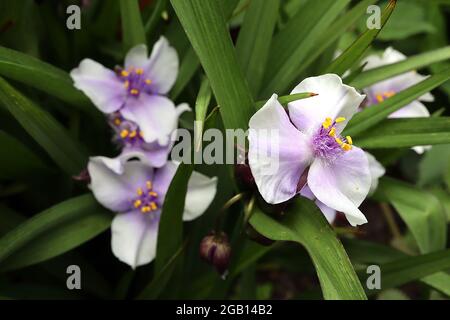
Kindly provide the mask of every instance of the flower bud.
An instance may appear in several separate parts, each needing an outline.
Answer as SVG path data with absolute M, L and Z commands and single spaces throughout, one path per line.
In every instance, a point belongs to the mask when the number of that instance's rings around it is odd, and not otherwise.
M 72 179 L 76 180 L 74 181 L 84 182 L 88 184 L 91 182 L 90 174 L 89 173 L 87 169 L 88 168 L 85 168 L 77 175 L 72 176 Z
M 227 235 L 223 232 L 217 233 L 213 231 L 208 235 L 203 238 L 200 244 L 200 256 L 207 262 L 215 267 L 218 272 L 222 275 L 225 273 L 229 265 L 230 260 L 231 248 L 228 239 Z

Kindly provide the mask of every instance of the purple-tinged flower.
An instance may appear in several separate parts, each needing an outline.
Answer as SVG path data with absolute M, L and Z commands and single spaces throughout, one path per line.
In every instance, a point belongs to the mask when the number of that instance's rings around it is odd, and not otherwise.
M 203 238 L 200 244 L 200 256 L 207 262 L 215 267 L 219 274 L 224 275 L 228 268 L 230 261 L 231 251 L 231 247 L 229 243 L 228 236 L 223 232 L 218 232 L 212 231 L 211 233 Z
M 306 183 L 314 196 L 326 206 L 344 213 L 351 225 L 359 225 L 367 222 L 366 218 L 358 208 L 367 195 L 371 185 L 371 177 L 368 159 L 364 151 L 354 146 L 351 137 L 342 137 L 341 133 L 345 126 L 357 110 L 365 96 L 360 94 L 353 88 L 343 84 L 341 78 L 333 73 L 304 79 L 291 93 L 314 92 L 319 95 L 303 100 L 299 100 L 288 104 L 289 116 L 279 102 L 275 93 L 267 102 L 250 120 L 249 147 L 249 163 L 259 191 L 266 202 L 273 204 L 284 202 L 298 194 Z M 260 131 L 275 130 L 279 133 L 276 137 L 259 134 Z M 274 163 L 278 165 L 277 170 L 273 170 Z
M 147 55 L 147 48 L 144 44 L 133 47 L 126 55 L 124 68 L 119 68 L 113 71 L 90 59 L 85 59 L 71 73 L 75 87 L 84 92 L 101 111 L 107 114 L 119 111 L 125 119 L 135 122 L 142 129 L 142 136 L 145 141 L 150 143 L 156 141 L 162 145 L 167 145 L 170 134 L 177 128 L 179 112 L 172 101 L 164 96 L 173 85 L 177 77 L 179 63 L 177 53 L 162 36 L 155 44 L 149 59 Z
M 405 89 L 414 85 L 428 78 L 414 71 L 410 71 L 388 79 L 376 83 L 369 87 L 364 89 L 364 91 L 367 95 L 367 105 L 372 105 L 377 104 Z M 426 107 L 420 101 L 429 102 L 434 101 L 434 97 L 430 93 L 426 93 L 414 101 L 389 115 L 389 118 L 402 118 L 425 117 L 429 117 L 430 114 Z M 369 55 L 362 63 L 367 63 L 363 70 L 369 70 L 378 67 L 394 63 L 405 60 L 406 56 L 389 46 L 384 52 L 382 56 L 376 55 Z M 420 154 L 430 147 L 428 146 L 417 146 L 412 148 Z
M 88 168 L 91 179 L 90 187 L 97 201 L 105 207 L 118 213 L 113 220 L 111 228 L 112 232 L 111 244 L 113 253 L 118 259 L 134 268 L 151 262 L 155 258 L 157 237 L 162 205 L 166 194 L 177 168 L 177 164 L 171 161 L 161 168 L 154 168 L 140 161 L 125 161 L 93 156 L 89 161 Z M 208 177 L 194 171 L 189 181 L 185 204 L 185 210 L 183 216 L 183 221 L 190 221 L 204 213 L 212 201 L 216 193 L 217 179 Z M 144 158 L 145 154 L 139 154 L 139 159 Z

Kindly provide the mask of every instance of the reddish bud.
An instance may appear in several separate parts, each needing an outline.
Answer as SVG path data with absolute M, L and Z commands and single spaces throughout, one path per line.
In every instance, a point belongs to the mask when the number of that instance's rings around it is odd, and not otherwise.
M 228 239 L 227 235 L 223 232 L 217 233 L 213 231 L 208 235 L 203 238 L 200 244 L 200 256 L 207 262 L 215 267 L 219 274 L 223 275 L 226 271 L 229 265 L 231 252 L 231 248 Z

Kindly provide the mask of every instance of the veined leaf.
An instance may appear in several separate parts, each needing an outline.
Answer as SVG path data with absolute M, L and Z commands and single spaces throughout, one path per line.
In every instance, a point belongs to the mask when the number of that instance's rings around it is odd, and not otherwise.
M 54 96 L 71 105 L 81 110 L 93 113 L 97 113 L 96 109 L 92 107 L 92 105 L 87 97 L 80 91 L 75 88 L 69 74 L 62 70 L 28 55 L 0 46 L 0 75 L 4 76 L 33 87 Z
M 264 80 L 264 85 L 262 91 L 262 96 L 268 96 L 275 92 L 280 93 L 285 92 L 298 75 L 297 69 L 301 67 L 304 61 L 313 48 L 317 43 L 317 38 L 323 34 L 338 15 L 348 4 L 351 1 L 345 0 L 324 0 L 320 1 L 312 1 L 300 9 L 296 15 L 289 21 L 285 28 L 280 31 L 273 39 Z
M 345 134 L 352 135 L 356 135 L 380 122 L 393 112 L 405 106 L 419 97 L 437 87 L 450 79 L 450 68 L 447 69 L 424 80 L 415 85 L 408 88 L 389 98 L 378 104 L 373 105 L 358 113 L 351 119 L 345 130 Z
M 100 207 L 92 195 L 84 195 L 66 201 L 56 205 L 34 216 L 6 234 L 0 240 L 0 270 L 8 270 L 28 266 L 51 258 L 66 252 L 91 239 L 108 228 L 112 219 L 113 215 L 106 210 Z
M 433 117 L 429 118 L 414 118 L 392 119 L 386 119 L 362 134 L 357 136 L 357 145 L 365 148 L 391 148 L 408 147 L 425 145 L 446 144 L 450 143 L 450 117 Z
M 251 225 L 261 234 L 273 240 L 294 241 L 304 246 L 310 255 L 316 269 L 322 289 L 323 295 L 325 299 L 366 299 L 363 289 L 359 281 L 347 255 L 343 247 L 321 212 L 313 202 L 305 198 L 298 199 L 290 210 L 288 210 L 281 221 L 277 221 L 271 218 L 267 215 L 256 209 L 250 219 Z
M 239 69 L 233 46 L 219 2 L 215 1 L 189 0 L 171 0 L 172 4 L 179 19 L 184 28 L 189 39 L 207 75 L 218 103 L 221 107 L 220 111 L 226 128 L 247 128 L 249 119 L 255 111 L 253 105 L 252 98 L 246 82 L 241 70 Z
M 399 62 L 386 65 L 365 71 L 358 75 L 355 79 L 350 82 L 351 86 L 361 89 L 368 87 L 371 85 L 384 80 L 404 73 L 410 71 L 425 67 L 434 63 L 450 59 L 450 45 L 436 50 L 423 53 L 410 57 L 405 60 Z
M 236 53 L 242 70 L 243 70 L 249 85 L 251 92 L 254 98 L 258 92 L 262 81 L 271 43 L 272 36 L 277 20 L 280 1 L 276 0 L 266 1 L 268 0 L 252 0 L 246 11 L 244 21 L 240 30 L 236 46 Z
M 446 233 L 447 229 L 446 222 L 446 216 L 443 208 L 436 197 L 430 193 L 403 182 L 387 177 L 380 178 L 378 189 L 374 197 L 379 200 L 389 202 L 394 207 L 406 224 L 413 235 L 422 254 L 444 249 L 446 244 Z
M 383 12 L 381 18 L 381 28 L 369 29 L 365 32 L 348 48 L 336 59 L 334 60 L 326 70 L 325 73 L 334 73 L 340 75 L 344 74 L 348 70 L 357 62 L 360 60 L 360 59 L 379 33 L 388 20 L 394 9 L 396 4 L 396 0 L 390 0 L 389 3 Z
M 0 101 L 9 111 L 38 144 L 42 146 L 56 163 L 68 174 L 74 174 L 80 172 L 84 166 L 87 158 L 80 150 L 80 146 L 75 142 L 67 132 L 50 114 L 43 110 L 33 103 L 7 83 L 4 79 L 0 78 Z
M 124 50 L 125 52 L 134 46 L 140 44 L 145 44 L 146 40 L 144 28 L 141 15 L 139 8 L 138 0 L 120 0 L 121 19 L 122 23 L 122 29 Z

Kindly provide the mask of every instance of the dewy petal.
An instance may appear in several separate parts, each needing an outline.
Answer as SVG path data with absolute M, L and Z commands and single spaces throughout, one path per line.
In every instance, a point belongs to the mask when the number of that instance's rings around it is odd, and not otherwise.
M 385 168 L 378 162 L 374 156 L 367 152 L 365 152 L 369 162 L 369 168 L 371 175 L 372 180 L 369 192 L 369 194 L 373 194 L 373 193 L 376 189 L 378 185 L 379 178 L 383 176 L 385 173 Z
M 123 117 L 136 123 L 142 132 L 144 140 L 149 143 L 156 141 L 162 145 L 168 144 L 172 133 L 177 127 L 178 121 L 178 116 L 175 106 L 172 101 L 165 97 L 154 95 L 141 94 L 138 98 L 131 97 L 127 101 L 126 105 L 121 111 Z
M 70 74 L 74 82 L 74 86 L 78 89 L 84 92 L 98 109 L 105 113 L 111 113 L 117 111 L 123 106 L 127 94 L 122 82 L 118 78 L 114 72 L 104 67 L 100 64 L 90 59 L 84 59 L 77 68 L 73 69 Z
M 130 49 L 127 54 L 125 58 L 125 69 L 136 68 L 141 68 L 145 69 L 147 66 L 149 61 L 148 56 L 147 46 L 144 44 L 139 44 Z
M 259 191 L 266 202 L 274 204 L 283 202 L 293 197 L 297 192 L 297 185 L 302 174 L 312 159 L 312 149 L 311 142 L 307 136 L 296 129 L 289 119 L 287 114 L 277 99 L 277 95 L 275 93 L 260 110 L 253 115 L 249 122 L 249 149 L 248 156 L 250 168 Z
M 165 37 L 161 37 L 155 44 L 152 50 L 148 64 L 146 67 L 146 74 L 148 74 L 152 82 L 153 93 L 166 94 L 172 87 L 178 75 L 179 61 L 176 50 L 171 46 Z
M 336 126 L 338 133 L 343 130 L 347 123 L 352 117 L 365 97 L 357 92 L 354 88 L 343 84 L 341 78 L 335 74 L 326 74 L 320 76 L 307 78 L 295 87 L 291 94 L 303 92 L 312 92 L 319 95 L 307 99 L 299 100 L 292 102 L 288 104 L 290 119 L 300 131 L 310 134 L 318 129 L 327 117 L 334 119 L 338 117 L 343 117 L 347 119 Z
M 138 266 L 149 263 L 155 258 L 158 232 L 159 218 L 159 213 L 155 213 L 155 215 L 143 214 L 138 211 L 131 211 L 116 215 L 112 222 L 111 229 L 112 234 L 111 243 L 113 253 L 119 260 L 129 265 L 134 269 Z
M 314 161 L 310 168 L 308 176 L 308 186 L 316 197 L 320 201 L 329 207 L 344 213 L 350 224 L 354 226 L 368 222 L 363 214 L 358 208 L 367 195 L 371 185 L 371 176 L 369 168 L 369 163 L 364 151 L 354 146 L 351 150 L 344 153 L 332 163 L 330 163 L 319 158 Z
M 145 181 L 150 180 L 153 176 L 153 169 L 137 161 L 132 161 L 126 162 L 120 157 L 113 159 L 102 157 L 91 157 L 88 166 L 88 170 L 91 180 L 90 187 L 97 201 L 105 207 L 116 212 L 126 212 L 132 207 L 131 200 L 135 195 L 137 188 L 145 185 Z

